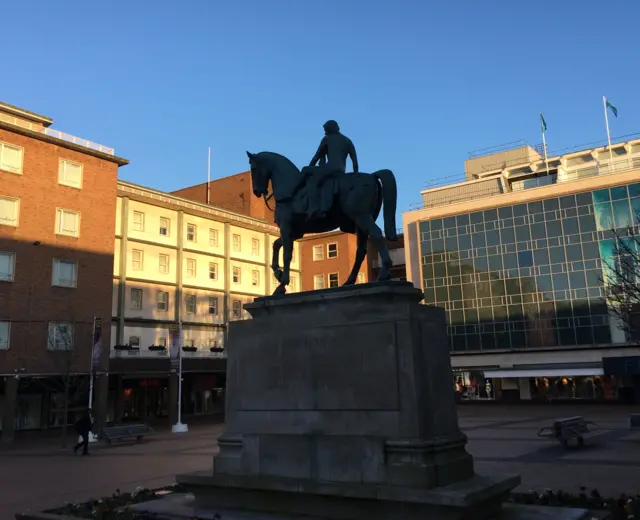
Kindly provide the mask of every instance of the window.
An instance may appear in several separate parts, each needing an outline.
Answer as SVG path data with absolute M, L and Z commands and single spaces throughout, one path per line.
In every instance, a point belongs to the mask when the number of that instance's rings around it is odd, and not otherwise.
M 170 269 L 170 259 L 169 255 L 163 254 L 159 254 L 159 272 L 162 274 L 168 274 Z
M 209 278 L 212 280 L 217 280 L 218 265 L 219 264 L 211 262 L 213 263 L 209 263 Z
M 219 246 L 218 245 L 218 230 L 216 229 L 210 228 L 209 231 L 209 245 L 215 247 Z
M 52 285 L 57 286 L 75 288 L 77 284 L 77 263 L 74 261 L 70 261 L 54 259 L 53 262 L 53 276 Z
M 337 258 L 338 256 L 338 247 L 337 243 L 331 243 L 327 245 L 327 258 Z
M 242 302 L 239 300 L 233 300 L 232 305 L 232 317 L 235 318 L 240 318 L 242 313 Z
M 0 143 L 0 169 L 14 173 L 22 174 L 23 158 L 23 148 L 5 143 Z
M 169 236 L 170 232 L 170 219 L 165 217 L 160 217 L 160 219 L 159 234 L 163 236 Z
M 184 340 L 184 346 L 190 348 L 194 348 L 195 346 L 195 340 L 193 339 L 188 339 Z
M 14 253 L 4 252 L 0 252 L 0 281 L 13 281 L 14 277 L 15 257 Z
M 321 245 L 316 245 L 318 246 L 313 246 L 313 261 L 319 261 L 323 260 L 324 257 L 323 252 L 323 246 Z
M 5 225 L 12 226 L 16 227 L 18 225 L 19 207 L 19 199 L 12 198 L 0 196 L 0 224 Z
M 131 302 L 130 307 L 134 310 L 142 310 L 142 289 L 136 288 L 131 288 Z
M 208 301 L 209 303 L 209 314 L 212 315 L 217 315 L 218 313 L 218 298 L 216 297 L 209 297 Z
M 189 313 L 195 313 L 196 311 L 196 295 L 186 295 L 185 300 L 186 312 Z
M 169 293 L 164 291 L 158 291 L 157 294 L 157 310 L 164 311 L 168 311 L 169 303 Z
M 132 249 L 132 269 L 135 270 L 142 270 L 143 268 L 143 251 L 134 249 L 133 251 Z
M 233 234 L 232 237 L 232 243 L 233 251 L 236 252 L 240 252 L 241 250 L 241 236 L 237 234 Z
M 195 225 L 191 224 L 187 224 L 187 241 L 191 242 L 195 242 L 196 240 L 197 229 Z
M 232 279 L 233 283 L 238 284 L 242 283 L 241 282 L 241 268 L 239 267 L 233 267 L 232 274 Z
M 252 256 L 259 256 L 260 246 L 259 240 L 257 238 L 253 238 L 252 241 Z
M 129 336 L 128 343 L 129 346 L 139 348 L 140 344 L 140 337 L 138 336 Z
M 259 286 L 260 282 L 260 274 L 259 270 L 254 270 L 256 269 L 252 270 L 252 286 L 256 287 Z
M 48 348 L 51 350 L 70 350 L 73 348 L 74 336 L 74 328 L 72 323 L 64 322 L 49 322 L 48 339 Z
M 56 234 L 77 237 L 79 234 L 79 230 L 80 214 L 77 212 L 61 209 L 57 209 L 56 222 Z
M 290 275 L 290 281 L 289 285 L 292 291 L 295 291 L 297 287 L 297 279 L 294 275 Z
M 339 285 L 338 278 L 338 273 L 332 273 L 328 275 L 329 281 L 329 288 L 339 287 L 337 286 Z
M 167 348 L 167 344 L 168 342 L 166 337 L 156 338 L 156 345 L 162 347 Z
M 59 166 L 59 184 L 61 184 L 77 188 L 82 188 L 83 167 L 81 164 L 65 160 L 61 160 Z
M 196 260 L 194 259 L 189 258 L 187 259 L 186 260 L 186 272 L 187 276 L 191 278 L 195 278 L 196 274 Z
M 316 275 L 314 275 L 314 289 L 316 290 L 325 288 L 324 275 L 320 274 Z
M 144 213 L 135 211 L 133 213 L 133 230 L 143 232 L 144 230 L 144 225 L 145 217 Z
M 10 321 L 0 321 L 0 350 L 5 350 L 9 349 L 10 343 Z
M 357 278 L 357 282 L 358 284 L 362 284 L 365 283 L 365 277 L 364 273 L 358 273 Z

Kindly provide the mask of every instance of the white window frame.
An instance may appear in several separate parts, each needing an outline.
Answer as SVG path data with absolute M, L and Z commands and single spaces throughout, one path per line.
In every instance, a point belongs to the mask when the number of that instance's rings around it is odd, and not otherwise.
M 260 284 L 260 271 L 256 269 L 252 269 L 252 286 L 257 288 Z
M 14 227 L 18 227 L 19 223 L 20 207 L 20 199 L 12 197 L 0 195 L 0 200 L 4 200 L 8 201 L 15 202 L 14 216 L 13 220 L 5 219 L 0 218 L 0 225 L 4 225 Z
M 195 340 L 193 339 L 186 339 L 185 338 L 183 347 L 194 348 L 195 346 Z
M 9 271 L 5 274 L 0 273 L 0 282 L 13 282 L 15 278 L 15 253 L 6 251 L 0 251 L 0 256 L 4 257 L 8 257 L 9 261 Z
M 235 318 L 241 318 L 242 316 L 242 309 L 243 305 L 241 300 L 233 300 L 232 303 L 232 317 Z M 236 304 L 239 308 L 236 312 Z
M 130 308 L 133 310 L 142 310 L 143 300 L 143 289 L 139 288 L 131 288 L 130 297 Z M 134 298 L 134 294 L 137 294 L 136 298 Z M 133 304 L 136 303 L 136 305 Z
M 197 312 L 197 295 L 193 294 L 189 294 L 185 295 L 185 312 L 189 314 L 196 314 Z M 194 304 L 193 305 L 192 310 L 190 308 L 190 303 Z
M 216 296 L 209 296 L 208 301 L 208 311 L 209 315 L 218 315 L 218 297 Z M 212 312 L 212 307 L 215 311 L 216 312 Z M 212 306 L 212 302 L 216 302 L 213 304 Z
M 128 342 L 127 344 L 132 347 L 136 347 L 138 348 L 140 347 L 141 337 L 139 336 L 129 336 L 128 338 Z
M 339 273 L 329 273 L 327 278 L 328 282 L 328 288 L 332 288 L 339 287 Z M 332 285 L 332 281 L 330 277 L 335 276 L 335 285 Z
M 55 234 L 63 236 L 68 236 L 78 238 L 80 233 L 80 226 L 81 216 L 80 212 L 75 211 L 61 208 L 56 208 L 56 223 Z M 65 214 L 70 215 L 74 215 L 76 218 L 76 229 L 73 231 L 67 231 L 62 228 Z
M 236 266 L 232 266 L 232 282 L 235 284 L 241 284 L 242 282 L 242 271 L 241 267 Z
M 210 262 L 209 265 L 209 279 L 212 280 L 217 280 L 218 278 L 218 263 L 214 262 Z
M 59 259 L 53 258 L 52 277 L 52 286 L 68 288 L 77 288 L 78 272 L 78 264 L 76 261 L 63 259 Z M 58 274 L 59 266 L 63 264 L 70 265 L 74 265 L 74 279 L 67 281 L 70 283 L 64 283 L 62 279 L 60 279 Z
M 260 243 L 259 239 L 255 238 L 252 238 L 252 250 L 251 252 L 252 256 L 259 256 L 260 254 Z
M 137 249 L 132 249 L 131 268 L 136 271 L 142 271 L 144 267 L 144 251 Z M 137 254 L 139 257 L 136 261 L 136 256 Z M 135 266 L 138 265 L 138 267 Z
M 232 251 L 235 252 L 241 252 L 241 235 L 239 234 L 232 234 Z
M 0 170 L 20 175 L 23 173 L 24 153 L 24 148 L 16 145 L 4 142 L 0 142 Z M 4 148 L 10 148 L 16 150 L 14 151 L 19 151 L 20 157 L 20 164 L 18 168 L 11 167 L 11 168 L 7 165 L 5 166 L 3 162 Z
M 82 189 L 83 181 L 83 164 L 73 161 L 65 159 L 60 159 L 59 164 L 59 168 L 58 183 L 63 185 L 78 189 Z M 67 164 L 80 167 L 80 179 L 78 183 L 70 181 L 65 178 L 66 169 L 65 167 Z
M 197 227 L 195 224 L 187 223 L 186 232 L 186 241 L 191 242 L 197 242 Z M 190 230 L 192 227 L 192 238 L 189 238 L 190 234 Z
M 213 247 L 217 247 L 218 245 L 218 230 L 214 228 L 210 228 L 209 231 L 209 245 Z
M 362 284 L 365 283 L 365 274 L 363 273 L 358 273 L 357 278 L 357 282 L 358 284 Z
M 295 291 L 297 286 L 297 278 L 294 274 L 290 275 L 290 281 L 289 285 L 290 285 L 292 291 Z
M 167 291 L 163 291 L 159 290 L 156 295 L 156 310 L 166 312 L 169 310 L 169 294 Z M 161 305 L 164 307 L 162 309 Z M 165 296 L 163 296 L 166 295 L 166 299 Z M 161 297 L 162 294 L 162 299 Z
M 59 351 L 57 350 L 65 351 L 72 350 L 74 346 L 74 324 L 70 322 L 56 322 L 50 321 L 48 327 L 47 347 L 49 351 L 50 350 Z M 56 337 L 61 325 L 68 326 L 70 329 L 70 335 L 71 337 L 69 343 L 63 346 L 67 348 L 60 348 Z
M 11 341 L 11 320 L 0 320 L 0 350 L 9 350 Z M 6 340 L 3 340 L 2 334 L 4 334 L 3 330 L 6 330 Z
M 144 232 L 145 228 L 145 213 L 140 211 L 133 211 L 132 226 L 133 231 Z
M 170 257 L 169 255 L 160 253 L 158 257 L 159 261 L 158 269 L 159 273 L 164 274 L 168 274 L 170 271 Z M 166 262 L 163 266 L 163 260 L 165 260 L 166 258 Z
M 187 258 L 186 261 L 186 273 L 187 277 L 191 278 L 195 278 L 197 274 L 197 263 L 196 259 L 192 258 Z
M 313 252 L 313 261 L 320 261 L 324 260 L 324 249 L 322 245 L 315 245 L 312 250 Z
M 333 259 L 338 258 L 338 244 L 337 242 L 327 243 L 327 259 Z M 331 247 L 335 245 L 335 250 L 336 251 L 332 252 Z
M 167 237 L 171 236 L 170 235 L 170 230 L 171 222 L 170 218 L 164 217 L 160 217 L 159 220 L 160 221 L 159 228 L 159 235 Z M 165 231 L 163 234 L 163 230 Z
M 314 290 L 320 290 L 325 289 L 325 279 L 324 274 L 317 274 L 315 275 L 314 276 Z

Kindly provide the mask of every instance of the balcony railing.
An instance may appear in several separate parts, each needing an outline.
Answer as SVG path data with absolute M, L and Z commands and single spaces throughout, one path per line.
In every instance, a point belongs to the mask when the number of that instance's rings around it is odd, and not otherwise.
M 169 350 L 161 351 L 152 351 L 145 348 L 139 349 L 125 349 L 119 350 L 111 348 L 110 357 L 113 358 L 142 358 L 146 359 L 155 358 L 169 358 Z M 227 356 L 226 351 L 218 352 L 212 352 L 204 348 L 193 352 L 183 351 L 181 355 L 185 358 L 226 358 Z
M 41 125 L 6 114 L 0 114 L 0 120 L 21 127 L 72 143 L 87 148 L 110 155 L 115 155 L 115 149 L 81 138 L 56 130 L 50 128 L 46 128 Z

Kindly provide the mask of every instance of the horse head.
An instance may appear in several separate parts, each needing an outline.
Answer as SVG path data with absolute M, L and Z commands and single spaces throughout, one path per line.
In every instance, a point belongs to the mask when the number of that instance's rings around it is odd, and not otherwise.
M 299 169 L 288 159 L 282 155 L 270 152 L 262 152 L 255 154 L 246 151 L 251 167 L 252 191 L 256 197 L 262 197 L 268 194 L 268 190 L 269 182 L 271 182 L 276 202 L 291 197 L 301 178 Z

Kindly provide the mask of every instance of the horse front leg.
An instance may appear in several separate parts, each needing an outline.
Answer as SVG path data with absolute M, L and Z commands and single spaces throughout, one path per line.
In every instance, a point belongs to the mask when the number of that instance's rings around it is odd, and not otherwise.
M 293 254 L 293 236 L 289 233 L 285 233 L 282 235 L 283 257 L 283 268 L 281 278 L 279 279 L 280 283 L 274 294 L 286 294 L 286 287 L 290 281 L 290 266 Z
M 273 244 L 273 250 L 271 267 L 275 277 L 278 282 L 280 282 L 282 277 L 283 272 L 279 265 L 279 254 L 283 244 L 282 238 L 277 238 Z

